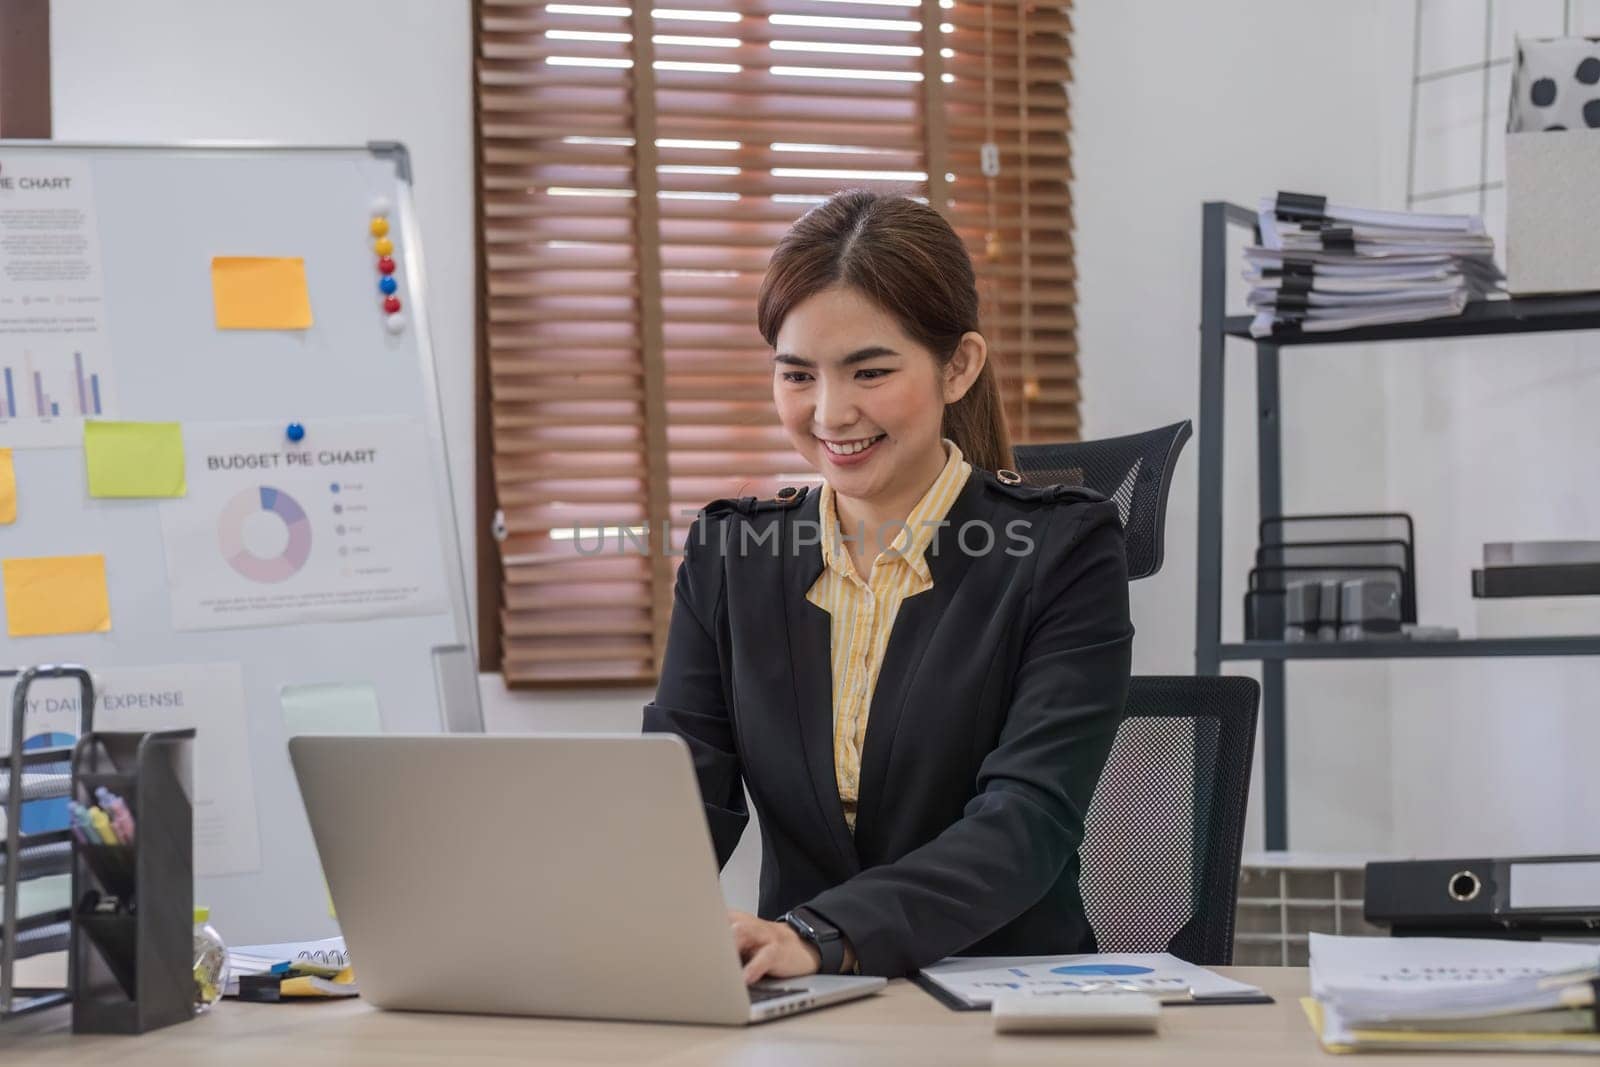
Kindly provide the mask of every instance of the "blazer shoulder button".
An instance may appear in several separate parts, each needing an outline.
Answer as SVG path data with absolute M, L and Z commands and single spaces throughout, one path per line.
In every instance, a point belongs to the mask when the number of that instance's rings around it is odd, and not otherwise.
M 757 500 L 754 506 L 755 510 L 786 510 L 797 506 L 806 499 L 810 487 L 800 486 L 788 486 L 779 489 L 772 500 Z
M 708 516 L 718 516 L 736 512 L 746 515 L 753 515 L 762 511 L 789 509 L 798 505 L 805 499 L 808 493 L 808 487 L 791 487 L 781 488 L 772 499 L 759 499 L 753 496 L 748 496 L 737 498 L 724 498 L 712 501 L 704 507 L 703 512 Z

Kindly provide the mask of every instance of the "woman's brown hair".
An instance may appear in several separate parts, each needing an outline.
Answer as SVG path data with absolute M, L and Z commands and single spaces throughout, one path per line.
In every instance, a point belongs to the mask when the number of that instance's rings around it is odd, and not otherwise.
M 774 251 L 758 297 L 758 326 L 767 343 L 774 346 L 782 322 L 797 305 L 822 290 L 841 285 L 855 288 L 896 319 L 905 333 L 932 352 L 942 368 L 949 363 L 965 333 L 979 331 L 979 303 L 972 260 L 960 238 L 936 210 L 910 198 L 859 190 L 842 191 L 806 213 L 791 228 Z M 1012 451 L 992 354 L 963 398 L 944 407 L 943 432 L 974 466 L 992 471 L 1013 466 Z

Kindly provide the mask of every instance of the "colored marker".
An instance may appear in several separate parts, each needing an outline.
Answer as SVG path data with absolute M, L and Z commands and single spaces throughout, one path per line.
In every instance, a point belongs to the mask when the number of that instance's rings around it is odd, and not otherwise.
M 135 836 L 135 821 L 124 799 L 102 786 L 96 789 L 96 794 L 102 807 L 108 814 L 113 829 L 121 844 L 132 844 Z
M 77 824 L 87 844 L 99 844 L 98 836 L 94 829 L 87 806 L 74 802 Z
M 96 806 L 89 809 L 89 817 L 94 831 L 105 845 L 113 845 L 118 843 L 109 818 L 103 810 Z
M 81 806 L 75 801 L 69 801 L 69 829 L 76 840 L 83 844 L 87 844 L 91 841 L 85 834 L 81 824 Z

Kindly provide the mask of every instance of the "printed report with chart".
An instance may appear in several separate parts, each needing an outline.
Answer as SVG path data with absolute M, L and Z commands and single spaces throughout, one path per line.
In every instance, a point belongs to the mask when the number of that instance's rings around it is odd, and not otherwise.
M 919 971 L 919 984 L 939 990 L 939 998 L 960 1009 L 987 1008 L 999 994 L 1016 992 L 1044 995 L 1139 991 L 1171 1003 L 1215 1003 L 1270 1002 L 1259 988 L 1238 982 L 1165 953 L 1106 953 L 1058 956 L 949 958 Z
M 83 418 L 113 415 L 116 408 L 105 324 L 102 266 L 90 166 L 86 160 L 67 157 L 32 157 L 19 154 L 0 159 L 0 447 L 73 447 L 81 441 Z
M 161 504 L 174 627 L 182 631 L 438 613 L 447 610 L 443 579 L 445 560 L 431 493 L 424 491 L 430 476 L 426 438 L 420 423 L 405 419 L 351 419 L 309 425 L 301 442 L 286 442 L 282 423 L 184 425 L 188 491 L 186 497 Z

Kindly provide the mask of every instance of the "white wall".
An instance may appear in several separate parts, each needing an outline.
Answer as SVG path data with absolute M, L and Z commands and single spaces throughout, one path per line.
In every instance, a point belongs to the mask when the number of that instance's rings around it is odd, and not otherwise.
M 1073 112 L 1080 363 L 1086 400 L 1086 436 L 1108 436 L 1197 416 L 1201 202 L 1219 198 L 1249 205 L 1279 189 L 1321 193 L 1343 202 L 1372 203 L 1378 191 L 1373 125 L 1387 102 L 1377 94 L 1373 2 L 1282 3 L 1278 0 L 1084 0 L 1075 7 Z M 1389 837 L 1387 667 L 1304 663 L 1289 667 L 1288 753 L 1292 844 L 1298 849 L 1352 851 L 1386 847 Z M 1373 355 L 1354 349 L 1285 350 L 1282 358 L 1283 500 L 1287 511 L 1371 510 L 1384 500 L 1384 406 Z M 1134 585 L 1135 670 L 1142 673 L 1194 671 L 1196 446 L 1188 445 L 1169 506 L 1165 565 L 1160 575 Z M 1227 368 L 1223 639 L 1239 640 L 1245 577 L 1256 544 L 1254 355 L 1250 344 L 1230 342 Z M 1259 847 L 1259 792 L 1255 793 L 1247 845 Z M 1237 280 L 1238 254 L 1229 255 L 1230 283 Z
M 375 140 L 402 140 L 413 152 L 415 197 L 426 258 L 428 303 L 457 511 L 464 548 L 472 551 L 474 282 L 470 4 L 465 0 L 276 0 L 267 4 L 149 0 L 120 5 L 91 0 L 53 0 L 51 7 L 53 133 L 56 140 L 160 142 L 203 140 L 251 140 L 298 144 L 360 144 Z
M 1424 615 L 1471 633 L 1476 630 L 1479 604 L 1470 597 L 1469 571 L 1481 564 L 1484 541 L 1529 539 L 1590 539 L 1600 536 L 1600 499 L 1592 469 L 1600 450 L 1600 344 L 1593 333 L 1497 338 L 1394 346 L 1383 363 L 1390 504 L 1412 511 L 1417 522 L 1419 605 Z M 1594 713 L 1600 666 L 1594 658 L 1411 662 L 1392 670 L 1392 797 L 1395 853 L 1432 856 L 1592 852 L 1600 847 L 1600 781 L 1593 754 L 1600 750 L 1600 719 Z M 1484 93 L 1475 77 L 1434 84 L 1419 108 L 1417 191 L 1476 183 Z M 1484 0 L 1429 0 L 1424 4 L 1423 67 L 1431 71 L 1477 60 L 1483 53 Z M 1560 35 L 1563 0 L 1521 0 L 1495 6 L 1492 54 L 1509 56 L 1514 36 Z M 1410 12 L 1383 11 L 1383 93 L 1398 101 L 1409 91 L 1412 31 Z M 1403 207 L 1407 188 L 1403 152 L 1409 132 L 1406 111 L 1397 108 L 1381 128 L 1391 150 L 1381 189 L 1384 202 Z M 1507 86 L 1501 70 L 1489 92 L 1489 180 L 1502 179 Z M 1524 632 L 1570 632 L 1552 616 L 1491 601 L 1486 611 L 1527 615 Z M 1600 3 L 1580 0 L 1572 5 L 1572 33 L 1600 34 Z M 1484 208 L 1504 264 L 1504 192 L 1490 191 Z M 1430 210 L 1479 211 L 1474 195 L 1436 203 Z

